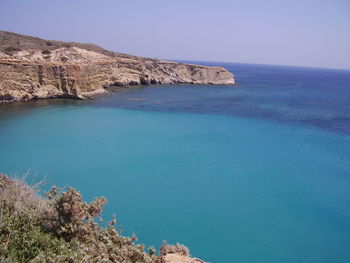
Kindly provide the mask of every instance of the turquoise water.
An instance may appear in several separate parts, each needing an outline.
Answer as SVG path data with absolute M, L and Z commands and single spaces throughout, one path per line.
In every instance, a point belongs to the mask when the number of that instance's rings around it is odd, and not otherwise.
M 48 185 L 55 184 L 61 186 L 71 185 L 79 189 L 89 201 L 95 196 L 106 196 L 109 200 L 104 216 L 110 218 L 114 212 L 126 235 L 134 231 L 142 243 L 159 246 L 163 240 L 183 243 L 190 247 L 192 255 L 213 262 L 255 262 L 259 263 L 284 262 L 350 262 L 350 138 L 348 128 L 347 104 L 341 102 L 348 93 L 335 92 L 340 100 L 333 101 L 334 93 L 321 99 L 322 91 L 317 96 L 318 105 L 314 105 L 300 89 L 296 94 L 294 82 L 310 87 L 307 81 L 299 81 L 296 75 L 283 85 L 277 80 L 264 76 L 264 96 L 257 96 L 255 81 L 260 77 L 256 66 L 241 65 L 241 85 L 232 87 L 208 86 L 158 86 L 125 90 L 91 101 L 78 102 L 65 100 L 8 105 L 2 105 L 0 109 L 0 170 L 11 175 L 22 174 L 29 170 L 38 178 L 46 177 Z M 327 104 L 327 115 L 317 109 Z M 288 93 L 289 103 L 285 102 L 286 98 L 281 93 Z M 275 76 L 272 68 L 263 68 Z M 255 71 L 255 78 L 247 73 Z M 260 109 L 268 109 L 270 115 Z

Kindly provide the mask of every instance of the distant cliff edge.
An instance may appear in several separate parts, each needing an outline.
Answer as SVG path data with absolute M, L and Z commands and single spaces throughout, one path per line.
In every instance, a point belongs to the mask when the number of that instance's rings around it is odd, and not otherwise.
M 0 102 L 6 102 L 23 101 L 37 99 L 65 97 L 66 98 L 82 98 L 105 93 L 105 87 L 137 85 L 164 84 L 223 84 L 231 85 L 235 83 L 233 74 L 221 67 L 213 67 L 180 63 L 140 57 L 118 53 L 106 50 L 94 44 L 90 44 L 44 40 L 39 38 L 0 31 Z

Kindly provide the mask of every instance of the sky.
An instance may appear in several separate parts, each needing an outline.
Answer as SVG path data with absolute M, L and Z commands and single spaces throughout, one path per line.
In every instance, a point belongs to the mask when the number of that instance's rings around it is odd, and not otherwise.
M 350 69 L 350 0 L 208 0 L 69 0 L 52 1 L 48 0 L 0 0 L 0 30 L 35 36 L 46 39 L 95 43 L 107 49 L 123 53 L 163 59 L 229 62 L 284 65 L 346 69 Z

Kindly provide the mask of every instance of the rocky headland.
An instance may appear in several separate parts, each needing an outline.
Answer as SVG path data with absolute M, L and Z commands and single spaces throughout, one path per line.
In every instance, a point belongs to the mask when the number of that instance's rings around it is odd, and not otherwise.
M 0 31 L 0 102 L 9 102 L 62 97 L 79 99 L 105 93 L 107 87 L 140 85 L 161 84 L 219 84 L 230 85 L 235 84 L 233 75 L 222 67 L 213 67 L 181 63 L 166 61 L 123 54 L 106 50 L 94 44 L 89 44 L 46 40 L 34 37 L 21 35 L 8 32 Z

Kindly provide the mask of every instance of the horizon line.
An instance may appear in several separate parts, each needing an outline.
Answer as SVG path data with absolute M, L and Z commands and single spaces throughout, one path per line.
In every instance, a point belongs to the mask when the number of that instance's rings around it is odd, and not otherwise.
M 254 65 L 261 66 L 268 66 L 285 67 L 304 68 L 312 69 L 327 70 L 346 71 L 350 71 L 350 68 L 344 68 L 328 67 L 308 66 L 293 65 L 281 64 L 258 63 L 248 62 L 238 62 L 226 61 L 206 60 L 200 60 L 194 59 L 196 60 L 178 59 L 159 58 L 159 59 L 177 62 L 196 62 L 215 63 L 219 63 L 238 64 Z

